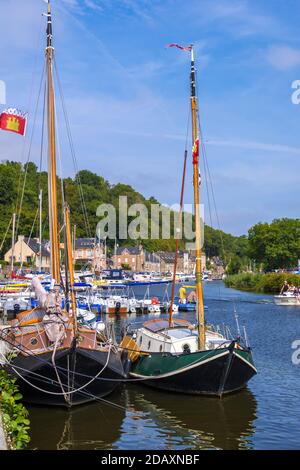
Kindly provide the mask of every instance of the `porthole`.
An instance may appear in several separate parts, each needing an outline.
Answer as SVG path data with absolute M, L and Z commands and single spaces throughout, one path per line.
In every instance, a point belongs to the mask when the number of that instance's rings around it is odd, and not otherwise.
M 186 345 L 185 343 L 182 347 L 183 352 L 186 353 L 191 353 L 190 345 L 186 343 Z
M 38 342 L 37 338 L 33 337 L 32 339 L 31 337 L 30 343 L 32 346 L 36 345 Z

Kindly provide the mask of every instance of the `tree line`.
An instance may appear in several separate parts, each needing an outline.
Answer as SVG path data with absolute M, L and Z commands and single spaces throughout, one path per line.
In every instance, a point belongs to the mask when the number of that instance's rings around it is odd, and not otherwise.
M 270 224 L 262 223 L 254 225 L 249 231 L 248 236 L 234 236 L 206 225 L 204 227 L 204 251 L 209 259 L 216 257 L 221 259 L 231 273 L 243 271 L 250 265 L 250 261 L 267 270 L 283 268 L 295 266 L 300 255 L 300 219 L 281 219 L 275 220 Z M 39 237 L 39 231 L 37 211 L 39 203 L 38 198 L 40 189 L 43 189 L 43 239 L 49 238 L 48 227 L 47 172 L 39 172 L 37 167 L 32 161 L 23 166 L 20 162 L 4 161 L 0 163 L 0 243 L 2 241 L 13 212 L 19 213 L 21 199 L 22 205 L 18 226 L 18 233 L 27 236 Z M 154 197 L 146 198 L 129 185 L 121 183 L 111 184 L 101 176 L 88 170 L 81 170 L 73 178 L 67 177 L 62 181 L 57 176 L 57 188 L 64 187 L 65 197 L 70 206 L 72 224 L 76 224 L 76 237 L 95 237 L 97 223 L 99 219 L 96 215 L 97 207 L 103 203 L 109 203 L 116 207 L 118 224 L 118 206 L 119 196 L 127 196 L 129 206 L 136 203 L 141 203 L 146 206 L 150 218 L 151 210 L 151 204 L 160 204 Z M 133 240 L 118 240 L 119 245 L 133 245 L 140 243 L 150 252 L 175 250 L 174 229 L 174 218 L 171 216 L 171 239 L 142 239 L 137 241 Z M 11 228 L 3 247 L 0 258 L 4 257 L 5 251 L 9 248 L 11 241 Z M 62 191 L 58 191 L 58 203 L 61 208 L 62 202 Z M 114 240 L 108 240 L 108 246 L 113 250 Z M 181 249 L 185 248 L 185 240 L 182 240 Z

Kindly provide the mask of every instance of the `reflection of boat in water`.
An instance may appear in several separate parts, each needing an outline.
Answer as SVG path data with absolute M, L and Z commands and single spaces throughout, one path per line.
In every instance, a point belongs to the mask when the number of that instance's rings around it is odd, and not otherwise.
M 122 424 L 126 414 L 124 403 L 123 394 L 115 393 L 110 397 L 110 402 L 103 401 L 96 403 L 95 402 L 68 410 L 60 408 L 33 407 L 29 407 L 29 416 L 31 424 L 30 431 L 31 440 L 30 445 L 30 449 L 51 450 L 80 450 L 111 449 L 114 442 L 120 438 Z M 45 429 L 46 422 L 46 432 L 41 432 L 41 429 Z
M 225 397 L 221 400 L 212 398 L 189 396 L 182 397 L 174 394 L 170 395 L 156 390 L 150 390 L 146 387 L 138 387 L 133 385 L 127 389 L 131 406 L 136 411 L 141 411 L 148 413 L 160 430 L 181 439 L 181 445 L 191 449 L 211 448 L 231 450 L 246 449 L 251 448 L 251 438 L 255 430 L 254 422 L 256 418 L 257 404 L 256 399 L 249 389 L 244 390 L 235 396 L 231 395 Z

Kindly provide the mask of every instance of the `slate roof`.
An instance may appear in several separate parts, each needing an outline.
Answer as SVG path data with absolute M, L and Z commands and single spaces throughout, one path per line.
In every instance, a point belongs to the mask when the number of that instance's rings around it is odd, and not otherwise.
M 30 239 L 25 237 L 24 240 L 24 241 L 35 254 L 39 253 L 40 249 L 40 245 L 38 240 L 34 238 L 32 238 Z M 49 241 L 44 241 L 46 240 L 42 241 L 42 256 L 45 257 L 50 257 L 49 245 Z

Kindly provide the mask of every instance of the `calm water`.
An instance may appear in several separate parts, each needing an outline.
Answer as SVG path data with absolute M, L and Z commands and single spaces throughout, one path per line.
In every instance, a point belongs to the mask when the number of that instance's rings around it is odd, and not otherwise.
M 291 345 L 293 341 L 300 338 L 300 309 L 296 307 L 280 307 L 273 304 L 270 296 L 244 293 L 225 288 L 221 282 L 205 283 L 206 318 L 208 322 L 220 325 L 228 324 L 234 332 L 236 325 L 233 313 L 235 307 L 238 314 L 240 326 L 245 325 L 252 348 L 258 373 L 249 383 L 248 388 L 242 392 L 222 399 L 177 395 L 153 390 L 144 386 L 130 384 L 121 387 L 106 399 L 109 403 L 95 403 L 76 408 L 69 412 L 61 409 L 34 407 L 29 408 L 31 423 L 31 449 L 38 449 L 198 449 L 295 449 L 300 447 L 299 405 L 300 383 L 300 366 L 293 365 L 291 358 L 293 352 Z M 145 316 L 131 316 L 116 319 L 116 329 L 120 328 L 124 322 L 142 322 Z M 162 286 L 151 289 L 151 295 L 163 295 Z M 181 313 L 180 316 L 195 321 L 194 315 Z M 136 295 L 142 296 L 144 291 L 140 288 Z

